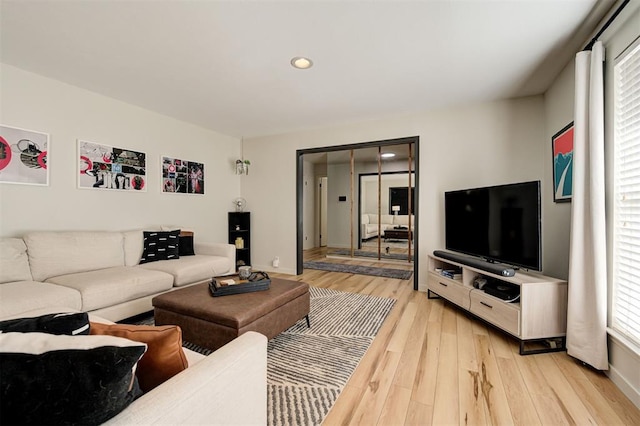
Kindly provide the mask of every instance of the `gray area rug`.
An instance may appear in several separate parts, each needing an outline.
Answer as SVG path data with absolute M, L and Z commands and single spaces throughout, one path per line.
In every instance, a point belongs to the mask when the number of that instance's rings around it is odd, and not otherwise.
M 413 271 L 390 268 L 385 268 L 357 265 L 353 265 L 316 261 L 303 262 L 303 267 L 309 269 L 337 272 L 376 276 L 399 279 L 409 279 L 413 273 Z
M 384 248 L 381 253 L 381 258 L 384 259 L 402 260 L 405 261 L 407 260 L 407 254 L 397 253 L 385 253 Z M 375 258 L 377 259 L 378 256 L 377 251 L 357 250 L 354 250 L 354 256 L 362 257 Z M 351 254 L 350 249 L 331 249 L 326 255 L 331 255 L 350 256 Z M 412 258 L 413 260 L 413 253 Z
M 268 422 L 269 426 L 320 425 L 330 410 L 368 349 L 395 303 L 393 299 L 344 292 L 310 286 L 311 306 L 310 314 L 311 328 L 307 327 L 305 318 L 268 342 L 267 384 L 268 388 Z M 182 346 L 208 356 L 212 351 L 184 341 Z M 153 318 L 146 318 L 135 323 L 153 325 Z
M 384 239 L 380 242 L 383 249 L 386 247 L 402 249 L 407 249 L 408 244 L 406 240 L 386 240 Z M 362 247 L 368 247 L 377 249 L 378 245 L 377 237 L 372 239 L 366 240 L 361 242 Z M 412 246 L 413 248 L 413 241 Z
M 391 299 L 311 287 L 310 329 L 303 319 L 268 343 L 268 425 L 320 425 L 333 405 L 375 337 L 396 301 Z

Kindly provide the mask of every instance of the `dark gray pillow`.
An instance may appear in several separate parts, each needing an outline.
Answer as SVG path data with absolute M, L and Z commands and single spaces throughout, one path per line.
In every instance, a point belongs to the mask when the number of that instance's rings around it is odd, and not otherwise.
M 59 335 L 89 335 L 90 327 L 87 313 L 81 313 L 65 313 L 49 314 L 36 317 L 22 318 L 7 320 L 0 322 L 0 332 L 21 332 L 25 333 L 32 332 L 38 332 Z
M 179 256 L 188 256 L 195 255 L 194 246 L 194 242 L 193 235 L 188 236 L 184 235 L 179 235 Z

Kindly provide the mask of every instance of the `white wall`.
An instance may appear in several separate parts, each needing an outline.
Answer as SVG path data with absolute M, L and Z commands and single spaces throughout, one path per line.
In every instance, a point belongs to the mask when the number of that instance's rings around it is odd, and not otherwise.
M 193 228 L 196 241 L 227 242 L 227 212 L 233 209 L 232 200 L 240 194 L 240 178 L 234 174 L 232 163 L 239 154 L 239 141 L 235 139 L 91 92 L 9 66 L 2 65 L 0 76 L 1 98 L 0 124 L 50 133 L 50 151 L 48 159 L 50 170 L 50 183 L 47 187 L 20 185 L 0 184 L 0 236 L 19 236 L 29 230 L 114 230 L 137 229 L 165 224 Z M 77 138 L 103 144 L 147 152 L 147 192 L 115 192 L 104 190 L 77 189 L 77 176 L 78 171 Z M 205 195 L 163 194 L 160 189 L 161 176 L 160 158 L 163 155 L 205 163 Z
M 605 70 L 605 132 L 606 168 L 608 172 L 607 181 L 607 189 L 608 217 L 611 217 L 611 200 L 609 196 L 612 192 L 610 171 L 612 170 L 613 120 L 613 67 L 617 56 L 635 39 L 640 35 L 640 2 L 631 2 L 601 38 L 604 44 L 606 53 Z M 547 203 L 543 216 L 544 235 L 552 239 L 544 244 L 548 249 L 543 256 L 550 274 L 564 278 L 568 276 L 569 254 L 570 217 L 571 203 L 555 204 Z M 573 120 L 574 108 L 575 61 L 571 61 L 558 76 L 545 95 L 546 138 L 548 142 L 545 148 L 545 157 L 551 159 L 551 136 Z M 640 352 L 622 339 L 612 337 L 608 338 L 610 369 L 608 373 L 611 378 L 639 408 L 640 406 Z M 545 188 L 545 199 L 552 199 L 552 185 Z M 552 177 L 551 162 L 545 164 L 545 175 Z M 611 232 L 609 232 L 609 248 Z M 609 280 L 611 282 L 611 270 Z
M 420 136 L 420 233 L 418 242 L 421 252 L 419 282 L 421 289 L 426 289 L 426 254 L 444 247 L 443 192 L 447 190 L 540 179 L 544 190 L 551 184 L 551 177 L 544 173 L 543 161 L 551 161 L 545 156 L 547 140 L 545 136 L 543 96 L 535 96 L 428 112 L 302 132 L 256 138 L 244 141 L 245 157 L 254 159 L 251 174 L 242 181 L 242 194 L 253 208 L 253 262 L 255 267 L 270 269 L 271 260 L 275 255 L 281 258 L 280 271 L 294 273 L 296 266 L 296 218 L 295 214 L 296 192 L 296 149 L 331 146 L 412 136 Z M 275 209 L 271 201 L 275 196 L 285 208 Z M 278 188 L 276 196 L 269 188 Z M 545 199 L 542 206 L 552 201 Z
M 574 61 L 571 61 L 563 70 L 549 90 L 544 94 L 545 106 L 545 131 L 544 158 L 549 161 L 544 161 L 544 174 L 550 183 L 543 188 L 543 197 L 547 202 L 543 204 L 543 215 L 542 219 L 543 235 L 546 239 L 544 246 L 543 259 L 543 264 L 548 275 L 564 279 L 568 278 L 570 221 L 571 207 L 571 202 L 553 203 L 553 159 L 551 137 L 573 121 L 574 93 Z
M 350 239 L 351 235 L 354 247 L 357 247 L 358 231 L 357 229 L 358 223 L 357 213 L 358 209 L 358 198 L 359 184 L 356 176 L 361 172 L 362 164 L 355 162 L 354 167 L 355 172 L 353 193 L 351 189 L 351 167 L 350 162 L 345 163 L 338 160 L 342 158 L 341 153 L 329 152 L 327 156 L 326 175 L 328 179 L 327 204 L 327 246 L 334 248 L 351 248 L 352 242 Z M 339 201 L 340 196 L 345 196 L 347 201 Z M 353 233 L 351 228 L 352 222 L 354 226 Z M 351 204 L 352 199 L 353 194 L 353 209 Z
M 350 164 L 348 163 L 332 164 L 329 159 L 327 166 L 328 187 L 327 196 L 327 243 L 328 247 L 341 248 L 351 248 L 350 238 L 351 234 L 351 200 L 352 202 Z M 347 201 L 339 201 L 339 196 L 345 196 Z M 354 209 L 357 210 L 357 204 L 354 204 Z M 353 193 L 357 195 L 357 187 Z M 328 153 L 330 158 L 332 153 Z

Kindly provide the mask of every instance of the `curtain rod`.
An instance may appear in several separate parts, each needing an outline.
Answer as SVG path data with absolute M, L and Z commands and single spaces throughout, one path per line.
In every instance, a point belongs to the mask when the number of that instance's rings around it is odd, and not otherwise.
M 614 21 L 624 8 L 631 0 L 624 0 L 622 3 L 613 14 L 606 22 L 603 26 L 591 40 L 584 48 L 583 51 L 591 50 L 593 46 L 597 41 L 598 39 L 604 32 Z

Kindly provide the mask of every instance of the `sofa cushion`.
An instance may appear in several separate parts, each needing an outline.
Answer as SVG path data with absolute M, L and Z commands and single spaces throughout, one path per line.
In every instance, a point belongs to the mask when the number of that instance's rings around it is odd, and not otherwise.
M 108 335 L 120 337 L 147 344 L 147 351 L 139 362 L 136 372 L 142 392 L 148 392 L 188 367 L 188 362 L 182 347 L 182 333 L 180 327 L 174 325 L 158 326 L 118 324 L 104 324 L 91 322 L 90 335 Z
M 69 336 L 40 333 L 0 333 L 0 372 L 0 424 L 99 424 L 118 414 L 137 396 L 132 390 L 135 365 L 146 350 L 144 344 L 110 336 Z
M 59 276 L 47 279 L 48 283 L 56 284 L 74 289 L 80 292 L 82 299 L 81 311 L 90 311 L 117 304 L 165 291 L 171 288 L 173 284 L 173 277 L 166 273 L 133 267 L 120 266 L 112 268 Z
M 71 310 L 80 310 L 82 306 L 82 300 L 81 295 L 77 290 L 53 284 L 30 281 L 20 281 L 0 285 L 0 318 L 5 318 L 14 316 L 23 312 L 54 306 L 65 307 Z
M 83 312 L 77 313 L 65 313 L 47 314 L 35 317 L 19 318 L 2 321 L 0 323 L 0 332 L 6 333 L 9 332 L 38 332 L 57 335 L 88 335 L 90 330 L 88 314 Z
M 373 233 L 377 234 L 378 230 L 378 224 L 369 224 L 364 226 L 367 234 Z M 382 230 L 384 230 L 384 227 L 382 227 Z
M 134 266 L 139 264 L 142 256 L 143 250 L 143 243 L 144 239 L 143 234 L 143 230 L 137 230 L 124 232 L 123 233 L 125 262 L 125 266 Z
M 179 236 L 180 230 L 174 230 L 172 231 L 143 231 L 143 252 L 140 261 L 141 264 L 163 260 L 179 259 Z
M 30 269 L 28 257 L 26 251 L 26 245 L 22 239 L 14 238 L 0 238 L 0 283 L 20 281 L 29 281 L 33 280 Z
M 394 215 L 383 214 L 379 216 L 376 214 L 363 214 L 361 219 L 361 223 L 364 224 L 374 225 L 377 226 L 378 222 L 378 218 L 380 218 L 380 223 L 383 225 L 388 225 L 393 224 L 394 219 Z
M 138 268 L 165 272 L 172 275 L 174 279 L 173 285 L 177 287 L 202 281 L 227 273 L 231 267 L 229 258 L 205 255 L 195 255 L 180 258 L 179 260 L 170 260 L 148 263 L 139 265 Z
M 382 224 L 386 224 L 389 225 L 393 224 L 394 216 L 392 215 L 383 214 L 379 216 Z
M 397 215 L 399 216 L 394 216 L 393 224 L 395 225 L 404 226 L 408 226 L 409 220 L 409 216 L 407 215 Z M 411 215 L 411 225 L 413 229 L 415 222 L 415 220 L 414 215 Z
M 44 281 L 48 278 L 57 276 L 101 269 L 117 266 L 124 266 L 123 235 L 118 232 L 90 232 L 35 232 L 26 234 L 24 240 L 27 247 L 31 272 L 35 281 Z

